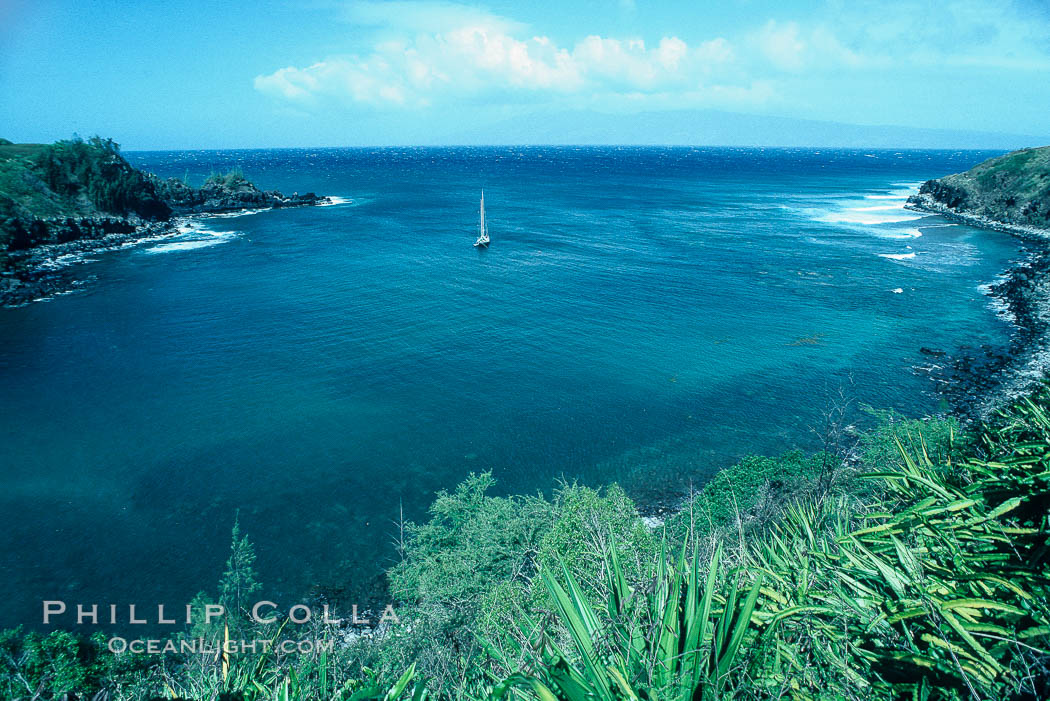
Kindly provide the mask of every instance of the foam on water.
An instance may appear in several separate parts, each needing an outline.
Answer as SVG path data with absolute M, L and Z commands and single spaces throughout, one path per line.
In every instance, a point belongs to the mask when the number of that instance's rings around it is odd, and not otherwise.
M 867 226 L 915 221 L 921 219 L 924 215 L 913 213 L 909 213 L 901 208 L 900 214 L 874 214 L 861 209 L 847 209 L 842 211 L 830 213 L 817 217 L 815 221 L 834 224 L 857 224 Z
M 900 205 L 878 205 L 874 206 L 849 208 L 847 211 L 859 212 L 880 211 L 896 211 L 901 209 Z
M 993 282 L 985 283 L 978 285 L 977 289 L 988 298 L 988 303 L 989 307 L 999 318 L 1013 326 L 1016 326 L 1018 321 L 1005 298 L 996 294 L 996 288 L 1002 283 L 1009 279 L 1009 275 L 1005 273 L 997 276 Z
M 147 254 L 154 254 L 167 252 L 189 250 L 211 246 L 226 242 L 228 239 L 218 237 L 212 240 L 202 240 L 180 241 L 162 244 L 146 249 L 143 252 Z
M 189 220 L 180 224 L 177 228 L 179 234 L 172 240 L 143 249 L 143 254 L 154 254 L 197 249 L 222 244 L 240 235 L 238 231 L 216 231 L 208 229 L 198 220 Z
M 905 240 L 920 238 L 923 232 L 912 223 L 927 218 L 927 215 L 905 209 L 907 198 L 916 192 L 918 183 L 889 183 L 883 192 L 858 193 L 854 195 L 838 198 L 824 198 L 820 207 L 807 207 L 797 210 L 812 221 L 833 227 L 844 233 L 850 231 L 880 239 Z
M 76 264 L 90 261 L 95 259 L 88 259 L 84 253 L 77 252 L 59 255 L 46 260 L 40 264 L 40 268 L 46 270 L 58 270 Z
M 917 228 L 907 228 L 909 229 L 895 230 L 878 234 L 880 238 L 902 240 L 907 240 L 922 237 L 922 232 Z
M 332 195 L 328 197 L 329 201 L 320 203 L 314 206 L 322 207 L 326 207 L 339 205 L 350 204 L 353 202 L 350 198 Z
M 917 254 L 914 251 L 909 253 L 891 254 L 877 254 L 881 257 L 893 260 L 907 260 L 915 258 Z
M 229 212 L 216 213 L 207 215 L 207 218 L 234 218 L 257 214 L 269 210 L 265 208 L 249 209 L 245 209 Z

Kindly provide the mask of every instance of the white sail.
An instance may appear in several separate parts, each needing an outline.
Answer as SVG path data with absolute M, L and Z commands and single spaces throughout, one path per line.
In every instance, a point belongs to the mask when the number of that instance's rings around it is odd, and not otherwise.
M 490 243 L 485 216 L 484 193 L 482 190 L 480 205 L 479 228 L 479 232 L 478 237 L 474 245 L 476 247 L 486 247 Z

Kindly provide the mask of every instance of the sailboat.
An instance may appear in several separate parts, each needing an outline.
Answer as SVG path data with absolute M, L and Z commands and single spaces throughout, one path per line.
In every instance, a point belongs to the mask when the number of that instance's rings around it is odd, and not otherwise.
M 482 190 L 480 206 L 479 235 L 473 247 L 488 248 L 490 241 L 485 216 L 484 192 Z

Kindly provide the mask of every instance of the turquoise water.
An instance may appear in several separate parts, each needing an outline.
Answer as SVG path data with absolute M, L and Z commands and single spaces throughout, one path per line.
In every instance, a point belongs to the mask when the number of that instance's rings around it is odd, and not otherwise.
M 452 487 L 470 471 L 493 470 L 504 493 L 548 490 L 558 478 L 624 482 L 641 498 L 677 493 L 745 453 L 816 447 L 821 408 L 841 388 L 856 402 L 921 414 L 941 406 L 929 380 L 910 368 L 930 362 L 918 349 L 1004 344 L 1009 333 L 981 291 L 1019 251 L 1012 239 L 904 211 L 900 205 L 921 180 L 965 169 L 992 154 L 972 152 L 873 152 L 735 149 L 495 148 L 132 153 L 134 165 L 200 182 L 210 171 L 238 166 L 261 187 L 337 195 L 334 206 L 195 220 L 178 238 L 96 256 L 76 269 L 91 281 L 78 293 L 0 313 L 1 476 L 0 587 L 7 602 L 0 625 L 37 622 L 42 599 L 108 603 L 183 604 L 221 574 L 235 513 L 256 544 L 267 595 L 288 605 L 317 588 L 360 601 L 395 555 L 390 542 L 402 504 L 408 518 L 422 518 L 435 490 Z M 473 249 L 478 197 L 484 187 L 493 243 L 489 251 Z

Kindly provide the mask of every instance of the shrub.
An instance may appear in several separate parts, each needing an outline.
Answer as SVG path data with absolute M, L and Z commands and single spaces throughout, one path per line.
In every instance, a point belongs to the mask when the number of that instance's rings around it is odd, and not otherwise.
M 0 676 L 0 696 L 8 699 L 37 696 L 52 697 L 67 692 L 79 692 L 97 689 L 95 663 L 99 653 L 91 643 L 64 631 L 54 631 L 46 635 L 35 633 L 24 633 L 21 628 L 0 631 L 0 666 L 4 672 Z
M 249 182 L 245 177 L 241 168 L 233 168 L 225 173 L 213 172 L 209 175 L 205 181 L 205 186 L 210 186 L 234 189 Z

